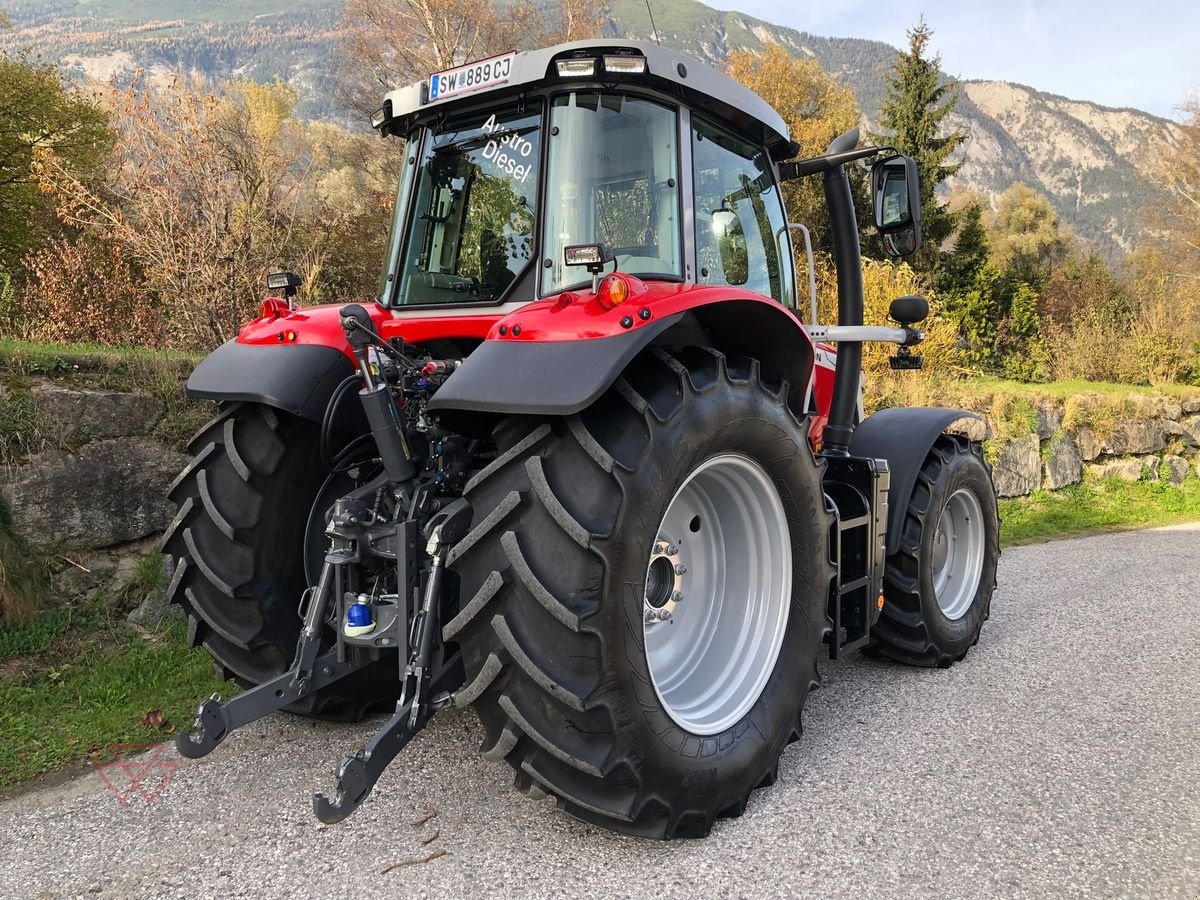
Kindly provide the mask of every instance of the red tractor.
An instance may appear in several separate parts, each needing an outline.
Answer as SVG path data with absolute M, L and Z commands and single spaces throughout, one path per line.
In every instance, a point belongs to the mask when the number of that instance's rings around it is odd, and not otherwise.
M 858 147 L 857 131 L 838 138 L 824 156 L 798 161 L 784 122 L 761 98 L 717 71 L 654 44 L 589 40 L 474 62 L 390 93 L 372 122 L 405 159 L 376 303 L 296 309 L 294 275 L 273 275 L 261 315 L 195 369 L 188 392 L 221 404 L 170 493 L 179 510 L 163 541 L 176 566 L 171 595 L 190 615 L 190 634 L 245 691 L 229 701 L 207 700 L 178 749 L 191 758 L 211 752 L 231 730 L 279 709 L 350 720 L 382 706 L 396 711 L 378 735 L 340 765 L 334 797 L 314 796 L 317 816 L 339 822 L 362 803 L 385 767 L 441 707 L 473 705 L 485 729 L 484 755 L 513 766 L 517 786 L 601 827 L 649 837 L 705 836 L 716 818 L 741 814 L 753 789 L 773 782 L 783 749 L 796 738 L 823 644 L 832 658 L 858 647 L 911 664 L 947 667 L 977 642 L 994 588 L 998 551 L 996 491 L 978 445 L 944 431 L 963 411 L 895 408 L 862 418 L 861 343 L 894 341 L 896 368 L 915 368 L 926 302 L 906 296 L 891 305 L 899 327 L 864 327 L 859 237 L 846 165 L 869 159 L 875 224 L 889 254 L 909 255 L 921 241 L 916 165 L 890 148 Z M 822 327 L 799 318 L 792 241 L 779 184 L 809 175 L 823 178 L 838 272 L 838 324 Z

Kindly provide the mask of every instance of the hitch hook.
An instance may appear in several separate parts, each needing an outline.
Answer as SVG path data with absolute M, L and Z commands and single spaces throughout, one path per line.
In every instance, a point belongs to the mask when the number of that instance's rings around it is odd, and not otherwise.
M 336 773 L 335 799 L 331 801 L 321 792 L 313 795 L 313 808 L 318 819 L 327 824 L 336 824 L 351 815 L 364 802 L 387 767 L 396 756 L 424 726 L 429 716 L 420 717 L 415 725 L 410 720 L 416 698 L 397 705 L 396 712 L 386 724 L 367 744 L 365 748 L 344 758 Z

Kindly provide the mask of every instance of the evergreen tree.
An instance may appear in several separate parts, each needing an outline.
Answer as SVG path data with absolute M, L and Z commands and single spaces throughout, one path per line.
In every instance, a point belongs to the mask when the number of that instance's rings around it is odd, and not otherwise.
M 928 56 L 929 44 L 933 32 L 922 16 L 917 25 L 908 32 L 909 48 L 901 52 L 892 74 L 886 80 L 886 95 L 880 111 L 880 124 L 889 134 L 876 136 L 880 143 L 893 145 L 902 153 L 913 158 L 920 169 L 923 246 L 913 261 L 914 267 L 928 278 L 933 276 L 942 257 L 942 244 L 954 233 L 957 216 L 948 211 L 937 195 L 937 187 L 960 169 L 961 163 L 950 162 L 950 157 L 966 138 L 965 131 L 955 130 L 944 134 L 944 122 L 956 105 L 959 95 L 958 83 L 943 78 L 939 56 Z
M 958 230 L 953 249 L 944 254 L 936 274 L 936 289 L 939 294 L 951 295 L 964 293 L 976 287 L 978 274 L 988 262 L 991 251 L 989 238 L 983 219 L 983 205 L 979 202 L 973 202 L 958 211 Z

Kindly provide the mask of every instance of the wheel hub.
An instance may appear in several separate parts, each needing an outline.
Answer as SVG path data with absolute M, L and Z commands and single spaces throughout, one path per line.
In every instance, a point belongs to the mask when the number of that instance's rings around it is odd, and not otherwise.
M 931 558 L 933 588 L 940 609 L 949 620 L 961 619 L 971 607 L 982 577 L 985 537 L 982 509 L 975 494 L 966 489 L 960 489 L 949 497 L 939 519 L 933 539 Z
M 647 570 L 645 597 L 645 620 L 647 624 L 659 621 L 670 621 L 677 604 L 683 600 L 684 577 L 687 573 L 687 567 L 683 564 L 678 544 L 665 541 L 656 541 Z
M 645 645 L 651 680 L 666 712 L 680 727 L 699 735 L 717 734 L 734 724 L 756 703 L 776 663 L 785 632 L 791 596 L 791 556 L 790 533 L 779 494 L 766 470 L 742 454 L 728 453 L 707 459 L 686 478 L 669 505 L 648 553 L 643 608 Z

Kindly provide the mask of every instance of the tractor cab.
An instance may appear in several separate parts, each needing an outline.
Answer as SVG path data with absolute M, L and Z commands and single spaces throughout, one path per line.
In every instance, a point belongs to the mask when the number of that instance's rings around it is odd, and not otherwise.
M 425 81 L 390 93 L 373 121 L 382 134 L 403 138 L 406 155 L 379 297 L 384 307 L 509 306 L 588 287 L 593 280 L 587 266 L 624 273 L 648 283 L 733 286 L 794 307 L 795 287 L 790 240 L 774 162 L 793 155 L 785 124 L 763 100 L 721 73 L 650 43 L 589 41 L 498 57 L 433 75 Z M 567 249 L 596 247 L 590 254 Z

